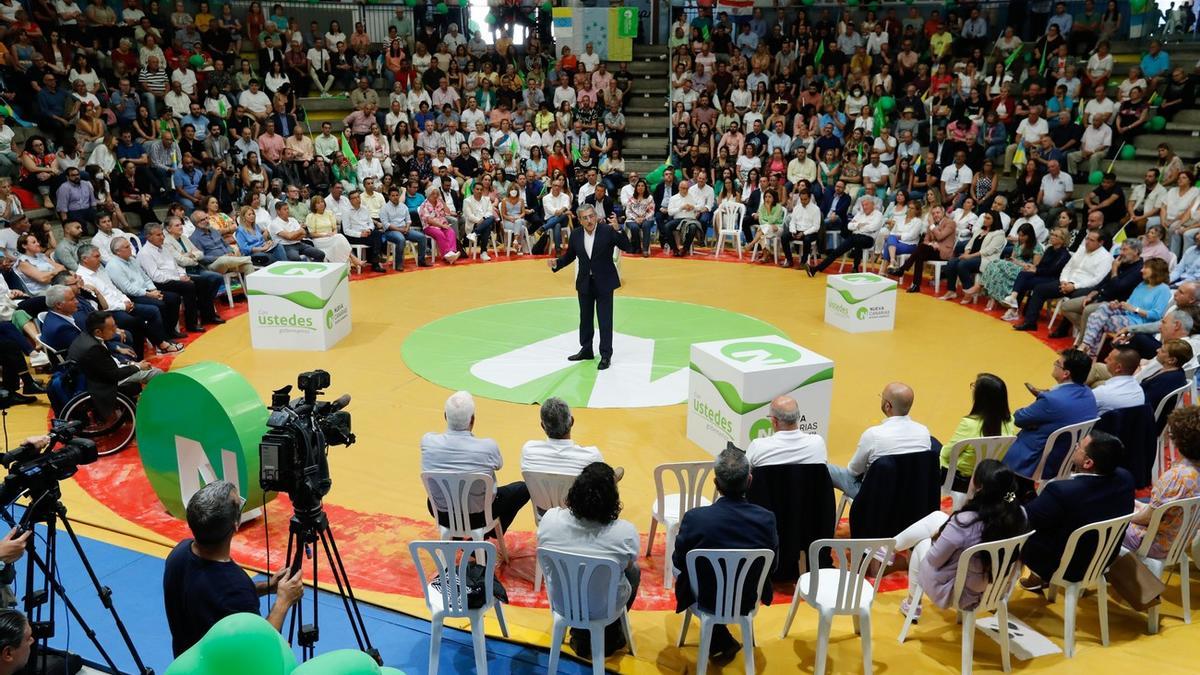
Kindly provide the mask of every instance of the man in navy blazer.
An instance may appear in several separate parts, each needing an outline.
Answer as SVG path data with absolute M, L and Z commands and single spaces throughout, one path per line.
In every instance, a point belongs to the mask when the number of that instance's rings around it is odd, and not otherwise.
M 594 356 L 592 343 L 595 331 L 594 318 L 598 320 L 600 332 L 600 360 L 597 369 L 602 370 L 609 368 L 612 355 L 613 292 L 622 285 L 613 259 L 615 248 L 631 253 L 632 247 L 615 216 L 609 215 L 609 227 L 598 227 L 598 218 L 594 206 L 584 205 L 579 208 L 577 216 L 581 226 L 571 233 L 566 250 L 559 258 L 547 260 L 550 268 L 554 273 L 578 261 L 576 284 L 580 313 L 579 337 L 581 348 L 579 352 L 569 357 L 570 361 L 592 360 Z
M 772 600 L 771 578 L 777 564 L 778 542 L 775 516 L 771 511 L 747 501 L 746 497 L 751 481 L 750 464 L 744 452 L 735 448 L 728 448 L 719 455 L 715 463 L 714 478 L 720 498 L 710 506 L 694 508 L 683 516 L 676 536 L 672 564 L 678 574 L 675 580 L 676 612 L 682 612 L 697 604 L 711 611 L 715 605 L 716 584 L 710 569 L 704 562 L 697 566 L 699 598 L 692 592 L 686 564 L 687 554 L 694 549 L 769 549 L 775 554 L 761 589 L 748 589 L 743 595 L 743 611 L 750 611 L 759 599 L 766 605 Z M 719 663 L 732 659 L 741 646 L 724 625 L 714 625 L 711 640 L 710 658 Z M 747 576 L 748 585 L 757 579 L 758 571 L 755 567 Z
M 1031 575 L 1020 582 L 1027 590 L 1038 590 L 1058 569 L 1070 533 L 1083 526 L 1129 514 L 1134 511 L 1134 482 L 1132 476 L 1120 466 L 1124 448 L 1119 438 L 1105 432 L 1093 431 L 1079 443 L 1071 460 L 1075 469 L 1070 479 L 1051 481 L 1036 498 L 1025 506 L 1029 526 L 1034 532 L 1022 550 L 1022 561 L 1031 571 Z M 1064 575 L 1066 581 L 1077 581 L 1081 579 L 1097 546 L 1095 536 L 1081 539 Z
M 846 185 L 844 181 L 839 180 L 835 184 L 833 190 L 827 192 L 822 199 L 820 206 L 825 231 L 835 230 L 840 231 L 845 231 L 849 220 L 848 213 L 852 199 L 845 193 Z
M 1080 350 L 1068 349 L 1063 351 L 1055 362 L 1052 375 L 1058 384 L 1049 390 L 1034 390 L 1036 398 L 1033 403 L 1014 412 L 1014 424 L 1020 429 L 1015 441 L 1002 460 L 1019 476 L 1029 479 L 1036 479 L 1034 475 L 1049 436 L 1059 428 L 1099 417 L 1096 401 L 1092 392 L 1085 384 L 1092 365 L 1091 359 Z M 1042 477 L 1052 477 L 1067 457 L 1069 439 L 1063 436 L 1056 444 L 1044 468 Z

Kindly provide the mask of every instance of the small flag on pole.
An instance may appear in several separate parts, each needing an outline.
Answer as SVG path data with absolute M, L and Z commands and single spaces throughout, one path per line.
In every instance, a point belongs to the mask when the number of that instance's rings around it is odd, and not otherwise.
M 815 65 L 819 68 L 823 59 L 825 52 L 825 45 L 824 41 L 821 41 L 815 53 L 814 60 Z
M 1013 63 L 1020 54 L 1023 48 L 1023 44 L 1017 46 L 1017 47 L 1010 56 L 1006 58 L 1005 63 L 1005 69 L 1010 69 Z
M 344 131 L 342 132 L 340 140 L 340 148 L 342 153 L 347 159 L 352 167 L 356 167 L 358 161 L 351 147 L 348 139 Z

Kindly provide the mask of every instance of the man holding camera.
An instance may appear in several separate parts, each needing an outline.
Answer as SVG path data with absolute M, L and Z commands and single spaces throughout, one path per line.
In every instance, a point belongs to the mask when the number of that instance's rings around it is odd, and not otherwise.
M 277 629 L 281 629 L 290 608 L 303 596 L 302 574 L 285 566 L 268 581 L 254 583 L 242 568 L 231 559 L 230 550 L 233 537 L 237 530 L 245 501 L 232 483 L 218 480 L 206 485 L 193 495 L 187 504 L 187 521 L 194 538 L 181 541 L 166 559 L 163 580 L 164 601 L 172 640 L 173 654 L 177 657 L 201 639 L 216 622 L 233 613 L 259 613 L 259 596 L 274 592 L 277 600 L 266 619 Z

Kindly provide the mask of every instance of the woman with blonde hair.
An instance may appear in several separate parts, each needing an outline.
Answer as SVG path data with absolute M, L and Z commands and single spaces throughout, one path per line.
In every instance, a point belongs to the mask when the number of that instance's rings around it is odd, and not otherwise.
M 360 270 L 365 264 L 353 254 L 349 241 L 338 230 L 336 218 L 333 213 L 328 212 L 325 200 L 319 196 L 314 196 L 310 201 L 310 211 L 306 217 L 304 225 L 312 239 L 314 245 L 324 253 L 326 262 L 347 262 Z

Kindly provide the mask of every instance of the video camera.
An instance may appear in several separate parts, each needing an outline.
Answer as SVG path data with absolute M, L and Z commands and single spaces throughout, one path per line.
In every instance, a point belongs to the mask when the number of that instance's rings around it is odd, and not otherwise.
M 303 398 L 290 400 L 291 384 L 273 392 L 267 425 L 268 430 L 260 442 L 260 484 L 263 490 L 287 493 L 297 510 L 304 511 L 318 508 L 331 486 L 327 457 L 329 445 L 352 445 L 356 439 L 351 430 L 351 414 L 342 410 L 350 403 L 350 395 L 344 395 L 333 401 L 318 401 L 317 397 L 330 385 L 330 374 L 323 370 L 315 370 L 298 375 L 297 386 L 303 393 Z
M 80 465 L 94 463 L 98 457 L 95 443 L 89 439 L 75 438 L 75 433 L 81 425 L 82 421 L 64 422 L 55 420 L 49 433 L 50 443 L 42 450 L 31 444 L 23 443 L 15 449 L 0 455 L 0 464 L 9 470 L 0 488 L 0 507 L 8 506 L 27 493 L 36 498 L 40 494 L 56 490 L 58 482 L 74 475 Z

